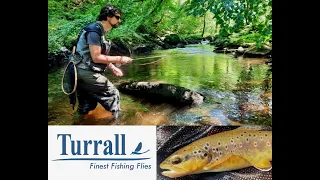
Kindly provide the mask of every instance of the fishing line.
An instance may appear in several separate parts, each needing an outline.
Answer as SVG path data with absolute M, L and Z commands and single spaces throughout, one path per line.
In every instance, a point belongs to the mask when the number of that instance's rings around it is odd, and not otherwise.
M 137 61 L 146 59 L 157 58 L 161 58 L 159 59 L 158 60 L 147 63 L 139 64 L 133 64 L 136 65 L 146 65 L 155 63 L 163 59 L 165 58 L 163 57 L 169 56 L 169 55 L 166 55 L 162 56 L 155 56 L 147 57 L 137 58 L 133 58 L 133 61 Z M 120 63 L 115 63 L 116 67 L 120 67 L 123 65 Z M 176 55 L 170 55 L 171 56 L 169 57 L 178 56 L 182 54 L 178 54 Z M 198 55 L 196 54 L 188 54 L 187 56 L 194 55 Z M 183 55 L 185 56 L 187 55 Z
M 137 61 L 141 60 L 155 58 L 159 58 L 160 57 L 160 59 L 149 63 L 139 64 L 136 65 L 145 65 L 154 63 L 161 60 L 166 56 L 168 56 L 166 55 L 164 56 L 157 56 L 147 57 L 137 58 L 133 58 L 133 61 L 135 61 L 139 60 Z M 120 63 L 115 63 L 116 67 L 120 67 L 123 65 Z

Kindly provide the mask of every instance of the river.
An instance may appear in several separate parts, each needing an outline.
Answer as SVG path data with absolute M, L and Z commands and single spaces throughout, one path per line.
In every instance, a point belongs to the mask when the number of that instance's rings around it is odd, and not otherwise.
M 121 93 L 121 114 L 117 121 L 110 120 L 110 112 L 104 110 L 100 104 L 84 118 L 86 119 L 80 123 L 86 125 L 176 125 L 180 126 L 191 125 L 241 125 L 243 124 L 272 125 L 272 71 L 271 66 L 266 63 L 268 59 L 260 58 L 236 58 L 229 54 L 218 54 L 213 52 L 213 46 L 200 44 L 198 45 L 188 45 L 184 48 L 179 48 L 163 50 L 155 50 L 151 54 L 144 56 L 133 56 L 133 58 L 160 56 L 160 57 L 134 60 L 132 63 L 120 66 L 125 76 L 117 77 L 107 70 L 106 75 L 116 86 L 120 83 L 130 81 L 142 81 L 167 83 L 187 88 L 205 95 L 205 100 L 203 104 L 196 106 L 192 106 L 178 107 L 169 103 L 154 103 L 147 99 L 135 97 Z M 48 74 L 48 125 L 73 125 L 72 118 L 74 111 L 70 105 L 67 95 L 63 94 L 61 87 L 61 79 L 63 72 L 63 67 L 61 69 Z

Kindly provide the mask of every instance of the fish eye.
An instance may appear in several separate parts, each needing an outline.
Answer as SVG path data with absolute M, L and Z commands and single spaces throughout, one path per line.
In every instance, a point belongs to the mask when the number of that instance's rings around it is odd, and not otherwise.
M 171 161 L 173 165 L 174 164 L 178 164 L 182 162 L 182 158 L 179 156 L 174 156 Z

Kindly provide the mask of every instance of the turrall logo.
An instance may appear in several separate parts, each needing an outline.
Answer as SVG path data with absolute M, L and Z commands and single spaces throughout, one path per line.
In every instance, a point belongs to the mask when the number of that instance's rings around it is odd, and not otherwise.
M 139 142 L 138 146 L 136 147 L 135 151 L 132 152 L 131 155 L 134 154 L 136 155 L 143 154 L 149 151 L 149 149 L 143 152 L 140 152 L 140 151 L 142 147 L 142 142 Z
M 114 134 L 114 139 L 112 140 L 109 139 L 105 140 L 76 140 L 72 139 L 72 134 L 57 134 L 57 140 L 61 142 L 61 151 L 60 156 L 68 156 L 72 155 L 77 157 L 71 158 L 54 159 L 53 161 L 77 160 L 106 160 L 127 161 L 142 160 L 151 159 L 143 157 L 139 158 L 131 158 L 127 157 L 115 158 L 109 157 L 111 158 L 101 158 L 101 156 L 98 158 L 88 158 L 84 156 L 95 155 L 116 156 L 127 155 L 126 150 L 126 134 Z M 133 152 L 132 150 L 130 155 L 141 155 L 147 153 L 151 149 L 143 150 L 142 152 L 142 142 L 139 142 Z

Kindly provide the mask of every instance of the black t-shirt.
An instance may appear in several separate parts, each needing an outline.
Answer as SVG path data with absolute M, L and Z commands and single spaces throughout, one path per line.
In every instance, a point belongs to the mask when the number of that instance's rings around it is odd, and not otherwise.
M 88 32 L 87 37 L 87 43 L 89 44 L 96 45 L 100 46 L 101 44 L 101 38 L 98 33 L 94 32 Z

